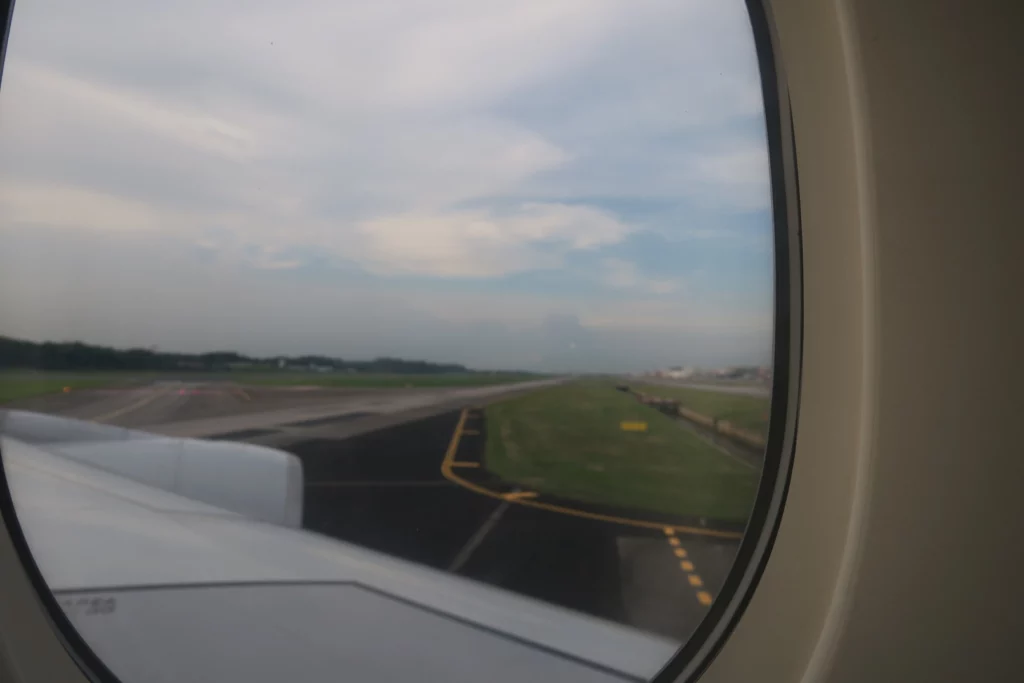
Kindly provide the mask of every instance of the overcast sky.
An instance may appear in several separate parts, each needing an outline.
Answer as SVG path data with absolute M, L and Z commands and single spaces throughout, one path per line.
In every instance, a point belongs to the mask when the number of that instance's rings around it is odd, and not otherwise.
M 550 370 L 642 370 L 669 364 L 767 363 L 772 355 L 772 246 L 767 156 L 757 63 L 742 0 L 175 0 L 18 0 L 0 93 L 0 334 L 33 339 L 70 339 L 188 351 L 232 349 L 254 354 L 319 353 L 355 359 L 391 355 L 492 367 Z

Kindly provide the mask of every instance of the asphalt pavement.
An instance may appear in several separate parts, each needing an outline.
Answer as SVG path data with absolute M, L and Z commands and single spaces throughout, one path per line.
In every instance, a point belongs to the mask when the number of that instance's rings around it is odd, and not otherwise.
M 35 397 L 5 404 L 7 408 L 34 411 L 125 427 L 136 428 L 172 436 L 208 437 L 235 431 L 264 428 L 320 420 L 328 421 L 354 412 L 387 415 L 411 413 L 454 402 L 492 399 L 555 384 L 563 380 L 556 379 L 478 387 L 356 389 L 344 388 L 245 386 L 223 381 L 191 382 L 168 380 L 136 386 L 81 390 Z
M 127 389 L 86 390 L 23 401 L 14 407 L 173 435 L 236 440 L 272 446 L 292 452 L 303 461 L 306 488 L 304 525 L 315 531 L 573 609 L 684 641 L 698 624 L 724 580 L 738 545 L 737 531 L 700 530 L 698 521 L 651 518 L 640 511 L 612 511 L 541 498 L 487 481 L 483 460 L 486 429 L 484 407 L 491 401 L 552 383 L 546 381 L 493 387 L 408 389 L 303 389 L 240 386 L 222 382 L 199 383 L 161 382 Z
M 484 440 L 482 411 L 469 411 L 474 417 L 462 427 L 473 436 L 457 439 L 463 411 L 455 410 L 337 439 L 325 433 L 316 438 L 297 440 L 286 447 L 302 459 L 306 478 L 306 525 L 315 531 L 607 619 L 685 641 L 703 616 L 725 577 L 738 543 L 736 539 L 683 531 L 665 532 L 671 525 L 662 519 L 645 526 L 630 524 L 643 518 L 641 511 L 615 522 L 589 518 L 587 507 L 546 509 L 531 504 L 536 498 L 484 495 L 444 476 L 446 457 L 472 471 L 468 464 L 479 461 Z

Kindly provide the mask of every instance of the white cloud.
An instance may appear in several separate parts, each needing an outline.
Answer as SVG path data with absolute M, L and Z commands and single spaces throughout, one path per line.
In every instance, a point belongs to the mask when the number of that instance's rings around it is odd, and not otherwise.
M 93 236 L 74 230 L 44 230 L 0 235 L 0 334 L 37 339 L 81 339 L 122 346 L 159 344 L 163 349 L 191 351 L 231 348 L 250 353 L 324 353 L 353 358 L 393 355 L 470 363 L 478 367 L 526 367 L 550 369 L 642 369 L 668 362 L 719 363 L 744 361 L 771 348 L 771 316 L 713 309 L 684 297 L 653 301 L 640 295 L 614 298 L 555 292 L 545 296 L 511 292 L 499 296 L 478 289 L 400 289 L 365 283 L 349 283 L 341 287 L 292 279 L 285 273 L 248 271 L 222 264 L 196 265 L 175 241 L 153 242 L 138 234 Z M 579 345 L 572 357 L 551 355 L 552 344 L 570 338 Z
M 17 6 L 0 107 L 0 248 L 16 249 L 23 232 L 50 227 L 78 231 L 88 243 L 114 251 L 109 233 L 151 257 L 157 246 L 191 244 L 217 257 L 218 271 L 205 282 L 219 288 L 202 317 L 163 319 L 197 293 L 185 257 L 166 278 L 126 260 L 110 260 L 112 273 L 90 268 L 78 278 L 40 284 L 22 269 L 23 282 L 5 282 L 49 292 L 50 307 L 23 314 L 37 321 L 50 310 L 50 331 L 77 319 L 80 331 L 143 337 L 148 333 L 216 342 L 259 337 L 291 349 L 285 330 L 302 328 L 303 344 L 324 347 L 339 334 L 308 312 L 291 310 L 299 300 L 330 307 L 341 287 L 279 295 L 241 285 L 245 265 L 266 277 L 286 277 L 311 254 L 374 273 L 377 289 L 406 274 L 460 282 L 563 267 L 581 252 L 607 254 L 641 227 L 627 212 L 597 208 L 604 198 L 652 198 L 703 204 L 724 211 L 764 208 L 767 196 L 763 141 L 749 131 L 761 108 L 741 0 L 331 1 L 187 0 L 171 5 L 130 0 L 35 0 Z M 512 300 L 484 292 L 461 312 L 463 322 L 529 329 L 547 314 L 575 312 L 586 325 L 664 324 L 661 314 L 691 321 L 716 320 L 694 303 L 685 277 L 651 278 L 627 260 L 611 258 L 575 280 L 593 289 L 592 298 L 559 299 L 558 291 Z M 371 287 L 344 296 L 344 315 L 363 326 L 362 349 L 389 345 L 388 334 L 408 335 L 412 319 L 431 330 L 453 299 L 405 291 L 395 300 L 380 299 Z M 691 308 L 652 309 L 642 317 L 645 299 L 674 299 Z M 471 354 L 438 325 L 436 344 Z M 674 220 L 663 229 L 700 231 L 707 226 Z M 607 292 L 633 303 L 592 302 Z M 57 305 L 62 286 L 71 305 Z M 515 345 L 495 343 L 511 355 Z
M 159 181 L 172 188 L 192 183 L 227 203 L 252 202 L 252 212 L 262 212 L 269 196 L 293 195 L 306 215 L 319 211 L 315 201 L 327 196 L 349 213 L 374 205 L 389 213 L 514 192 L 539 174 L 561 169 L 584 178 L 547 186 L 578 194 L 597 193 L 714 196 L 728 206 L 737 183 L 712 160 L 693 165 L 686 154 L 666 155 L 644 149 L 644 137 L 680 128 L 705 126 L 760 113 L 760 102 L 741 2 L 653 0 L 548 0 L 516 3 L 446 0 L 419 3 L 384 1 L 374 3 L 304 0 L 285 6 L 268 2 L 184 1 L 172 12 L 155 6 L 120 0 L 93 2 L 87 15 L 72 0 L 39 0 L 18 10 L 19 29 L 12 37 L 6 87 L 18 92 L 4 107 L 30 110 L 10 126 L 39 128 L 37 141 L 74 139 L 55 165 L 73 155 L 80 165 L 100 155 L 164 172 Z M 579 142 L 568 147 L 501 114 L 495 106 L 575 74 L 589 78 L 595 89 L 576 106 L 558 110 L 560 133 Z M 597 146 L 640 158 L 640 167 L 599 179 L 617 159 L 576 158 Z M 103 128 L 104 150 L 88 145 L 95 128 Z M 191 161 L 181 145 L 198 153 Z
M 615 289 L 632 290 L 647 293 L 661 295 L 679 292 L 683 286 L 679 278 L 657 278 L 643 275 L 634 263 L 618 258 L 604 258 L 601 263 L 603 270 L 601 280 L 607 286 Z
M 359 225 L 364 262 L 376 271 L 386 273 L 407 273 L 445 277 L 490 277 L 529 270 L 559 267 L 565 253 L 571 250 L 591 249 L 617 243 L 629 233 L 629 227 L 607 213 L 590 207 L 555 204 L 529 204 L 503 214 L 486 211 L 455 211 L 434 214 L 410 213 L 370 220 Z
M 536 133 L 512 123 L 493 118 L 460 116 L 437 120 L 366 122 L 356 132 L 326 132 L 322 143 L 331 153 L 330 167 L 324 169 L 333 175 L 318 181 L 336 189 L 342 197 L 356 197 L 393 210 L 440 208 L 460 202 L 502 193 L 535 173 L 560 166 L 570 160 L 565 151 Z
M 250 122 L 230 120 L 193 107 L 161 100 L 145 93 L 76 77 L 39 64 L 12 59 L 4 74 L 4 88 L 9 94 L 2 100 L 5 114 L 14 118 L 4 121 L 7 127 L 29 134 L 51 131 L 68 125 L 72 117 L 85 114 L 121 131 L 129 129 L 165 139 L 177 145 L 184 145 L 197 151 L 240 161 L 252 160 L 265 151 L 259 149 L 257 135 Z M 117 154 L 124 150 L 110 149 L 108 153 Z
M 157 79 L 133 79 L 139 88 L 157 88 L 164 80 L 181 81 L 166 72 L 176 69 L 193 78 L 187 94 L 208 99 L 223 97 L 204 87 L 211 80 L 231 76 L 233 91 L 258 83 L 275 97 L 330 110 L 332 116 L 366 113 L 377 116 L 393 112 L 479 108 L 523 86 L 557 77 L 586 59 L 630 12 L 632 3 L 616 0 L 551 0 L 510 3 L 476 0 L 379 0 L 375 2 L 303 0 L 288 3 L 182 0 L 173 10 L 130 0 L 96 0 L 86 14 L 74 0 L 39 0 L 17 11 L 23 32 L 14 35 L 14 51 L 38 55 L 53 54 L 66 61 L 77 56 L 80 68 L 101 67 L 108 77 L 129 78 L 135 70 L 151 70 Z M 101 31 L 109 40 L 93 41 L 84 26 Z M 136 60 L 117 63 L 129 54 Z
M 615 22 L 625 8 L 625 3 L 605 0 L 554 0 L 546 2 L 492 3 L 455 0 L 435 4 L 429 20 L 413 22 L 397 29 L 389 24 L 382 33 L 389 36 L 382 79 L 378 88 L 383 100 L 394 105 L 421 107 L 482 106 L 524 86 L 555 78 L 585 60 L 606 33 L 615 28 Z
M 771 203 L 769 158 L 767 148 L 762 139 L 755 139 L 744 144 L 739 141 L 731 142 L 726 146 L 713 152 L 694 155 L 690 163 L 688 181 L 701 192 L 706 201 L 745 210 L 770 208 Z
M 580 317 L 582 323 L 595 329 L 626 331 L 633 330 L 658 330 L 676 333 L 694 332 L 715 334 L 720 333 L 724 336 L 747 335 L 761 336 L 769 345 L 773 328 L 773 311 L 748 312 L 710 307 L 682 297 L 653 298 L 639 297 L 630 300 L 620 301 L 583 310 Z
M 48 185 L 37 185 L 0 177 L 0 214 L 4 219 L 0 226 L 0 230 L 22 229 L 19 225 L 41 225 L 51 227 L 81 228 L 111 231 L 149 231 L 159 229 L 168 217 L 154 210 L 145 203 L 75 187 Z

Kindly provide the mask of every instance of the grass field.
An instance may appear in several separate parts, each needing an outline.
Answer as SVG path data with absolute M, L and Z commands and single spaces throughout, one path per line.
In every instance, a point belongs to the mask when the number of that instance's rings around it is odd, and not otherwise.
M 35 396 L 60 392 L 69 387 L 73 390 L 96 388 L 126 381 L 126 377 L 109 374 L 69 373 L 41 373 L 0 373 L 0 403 Z
M 485 373 L 445 374 L 412 374 L 398 375 L 394 374 L 328 373 L 245 373 L 225 377 L 241 384 L 250 384 L 280 386 L 293 386 L 297 385 L 348 388 L 459 387 L 484 386 L 523 381 L 541 378 L 536 376 L 508 373 L 489 374 Z
M 756 493 L 759 471 L 722 453 L 663 414 L 602 382 L 576 382 L 496 403 L 486 408 L 487 432 L 485 464 L 489 471 L 532 490 L 578 500 L 681 515 L 690 515 L 726 520 L 743 520 L 748 516 Z M 619 423 L 632 420 L 646 421 L 649 428 L 644 432 L 623 431 Z
M 770 398 L 724 393 L 684 387 L 672 387 L 661 385 L 639 384 L 630 386 L 634 389 L 655 396 L 676 399 L 682 405 L 706 416 L 728 421 L 734 425 L 766 436 L 768 431 Z

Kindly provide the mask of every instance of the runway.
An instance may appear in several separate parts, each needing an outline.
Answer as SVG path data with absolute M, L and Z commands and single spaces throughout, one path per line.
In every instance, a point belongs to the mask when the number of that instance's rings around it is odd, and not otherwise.
M 462 401 L 487 400 L 556 384 L 560 378 L 510 384 L 478 387 L 356 389 L 342 388 L 244 386 L 229 382 L 191 382 L 167 380 L 133 386 L 104 389 L 91 389 L 35 397 L 5 404 L 6 408 L 27 410 L 145 430 L 166 435 L 204 438 L 234 432 L 301 424 L 319 420 L 324 424 L 353 413 L 383 416 L 417 412 Z
M 592 516 L 574 514 L 572 501 L 545 501 L 487 481 L 484 454 L 486 430 L 483 408 L 490 402 L 515 393 L 537 390 L 559 379 L 515 385 L 445 389 L 294 389 L 242 387 L 226 383 L 160 383 L 112 391 L 91 390 L 53 396 L 10 406 L 143 429 L 162 434 L 243 441 L 282 448 L 302 459 L 305 481 L 304 525 L 311 530 L 593 615 L 684 641 L 702 618 L 730 568 L 741 528 L 702 534 L 697 520 L 649 518 L 640 511 L 589 510 Z M 494 488 L 489 495 L 474 489 L 472 482 Z

